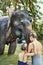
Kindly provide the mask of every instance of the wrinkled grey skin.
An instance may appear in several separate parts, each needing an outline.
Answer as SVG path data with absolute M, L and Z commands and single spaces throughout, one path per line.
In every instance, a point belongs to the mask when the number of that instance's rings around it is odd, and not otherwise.
M 21 43 L 23 41 L 21 40 L 26 40 L 27 43 L 31 42 L 29 40 L 29 33 L 32 32 L 28 29 L 26 27 L 30 25 L 32 21 L 31 20 L 29 15 L 27 15 L 29 14 L 25 12 L 20 10 L 16 10 L 18 11 L 14 11 L 10 19 L 10 24 L 9 21 L 9 17 L 7 16 L 0 18 L 0 55 L 4 53 L 4 50 L 5 44 L 10 44 L 9 47 L 8 54 L 13 54 L 15 52 L 16 46 L 16 39 L 19 38 L 18 43 Z

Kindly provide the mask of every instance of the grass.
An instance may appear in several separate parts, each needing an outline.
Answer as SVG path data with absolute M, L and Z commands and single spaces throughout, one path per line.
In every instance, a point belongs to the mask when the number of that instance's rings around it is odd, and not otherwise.
M 17 65 L 17 56 L 14 55 L 10 56 L 4 55 L 0 57 L 0 65 Z
M 10 56 L 7 55 L 8 47 L 8 46 L 5 47 L 5 51 L 3 56 L 2 54 L 0 57 L 0 65 L 17 65 L 18 57 L 18 55 L 20 51 L 20 45 L 18 45 L 16 51 L 13 55 L 8 55 Z M 19 47 L 19 48 L 18 49 L 18 47 Z
M 0 65 L 17 65 L 18 59 L 18 55 L 20 51 L 20 46 L 22 46 L 18 44 L 16 50 L 16 51 L 13 55 L 9 55 L 9 57 L 7 54 L 8 50 L 8 46 L 5 46 L 5 48 L 4 55 L 1 55 L 0 58 Z M 29 57 L 29 59 L 30 59 L 30 58 Z

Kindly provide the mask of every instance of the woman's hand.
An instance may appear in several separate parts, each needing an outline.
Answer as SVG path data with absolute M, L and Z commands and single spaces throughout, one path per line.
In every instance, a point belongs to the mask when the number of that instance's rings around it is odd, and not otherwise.
M 27 56 L 34 56 L 36 54 L 32 53 L 26 53 Z

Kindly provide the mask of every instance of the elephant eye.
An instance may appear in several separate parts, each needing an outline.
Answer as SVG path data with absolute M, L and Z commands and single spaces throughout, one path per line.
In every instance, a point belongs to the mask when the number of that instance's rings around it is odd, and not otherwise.
M 20 29 L 18 30 L 22 32 L 22 29 Z

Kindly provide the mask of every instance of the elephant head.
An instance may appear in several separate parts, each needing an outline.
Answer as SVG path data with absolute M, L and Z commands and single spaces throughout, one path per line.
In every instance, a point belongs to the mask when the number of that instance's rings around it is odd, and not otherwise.
M 32 26 L 31 28 L 32 24 L 31 26 L 32 21 L 29 15 L 27 14 L 29 13 L 25 13 L 27 12 L 20 10 L 15 11 L 13 12 L 10 20 L 11 30 L 13 33 L 12 33 L 14 37 L 16 35 L 17 38 L 19 38 L 19 41 L 22 41 L 24 38 L 27 42 L 28 43 L 29 40 L 28 39 L 29 32 L 32 30 Z M 28 41 L 27 41 L 27 40 L 28 40 Z

